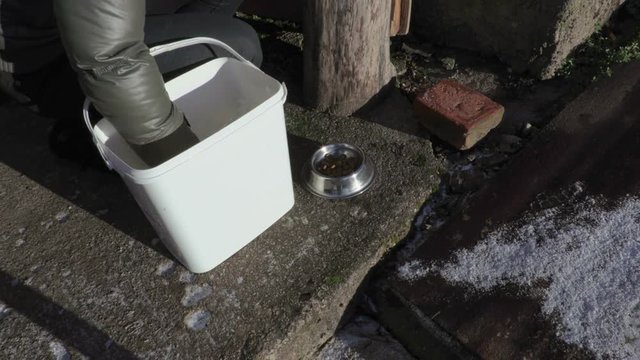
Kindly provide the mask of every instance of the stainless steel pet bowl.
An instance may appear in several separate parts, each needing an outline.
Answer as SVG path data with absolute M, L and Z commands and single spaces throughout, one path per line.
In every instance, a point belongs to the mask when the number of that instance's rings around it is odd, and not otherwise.
M 335 199 L 344 199 L 353 197 L 361 194 L 368 189 L 373 182 L 375 175 L 374 165 L 370 159 L 366 157 L 362 151 L 356 147 L 351 145 L 342 143 L 343 144 L 333 144 L 324 146 L 317 150 L 304 167 L 303 172 L 304 184 L 311 193 L 324 198 Z M 335 160 L 333 165 L 330 160 Z M 353 171 L 347 171 L 352 167 Z

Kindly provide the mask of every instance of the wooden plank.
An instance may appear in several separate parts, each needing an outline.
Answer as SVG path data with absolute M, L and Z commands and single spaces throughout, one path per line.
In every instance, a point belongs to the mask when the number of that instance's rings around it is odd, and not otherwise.
M 402 13 L 401 12 L 401 4 L 402 0 L 392 0 L 392 10 L 391 15 L 390 32 L 390 36 L 394 36 L 398 34 L 400 30 L 400 25 Z
M 411 12 L 412 0 L 392 0 L 392 13 L 390 31 L 390 36 L 404 35 L 408 34 L 410 28 Z

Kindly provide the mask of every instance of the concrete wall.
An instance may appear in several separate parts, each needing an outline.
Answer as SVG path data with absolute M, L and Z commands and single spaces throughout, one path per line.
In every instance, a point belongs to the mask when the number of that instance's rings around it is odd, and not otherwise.
M 535 76 L 542 78 L 552 77 L 572 50 L 590 36 L 598 26 L 604 23 L 625 0 L 414 0 L 412 27 L 414 34 L 442 45 L 474 50 L 487 54 L 497 56 L 517 72 L 529 72 Z

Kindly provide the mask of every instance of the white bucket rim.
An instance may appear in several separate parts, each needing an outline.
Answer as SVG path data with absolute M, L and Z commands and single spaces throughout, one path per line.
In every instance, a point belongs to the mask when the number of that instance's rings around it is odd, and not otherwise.
M 161 176 L 177 168 L 184 163 L 201 153 L 207 150 L 245 126 L 265 112 L 276 106 L 283 105 L 288 95 L 285 83 L 279 83 L 279 89 L 273 96 L 236 120 L 227 125 L 215 133 L 174 157 L 154 167 L 146 169 L 137 169 L 130 166 L 116 154 L 105 144 L 104 139 L 106 137 L 99 127 L 109 120 L 105 119 L 100 120 L 94 127 L 96 134 L 96 144 L 104 152 L 110 163 L 110 167 L 121 175 L 125 175 L 137 180 L 151 180 Z
M 201 68 L 217 62 L 224 62 L 234 61 L 261 72 L 279 85 L 278 91 L 271 97 L 242 116 L 187 150 L 172 158 L 154 167 L 146 169 L 135 169 L 113 152 L 106 144 L 107 137 L 101 129 L 109 120 L 103 119 L 91 126 L 89 111 L 90 101 L 86 98 L 83 109 L 83 116 L 86 124 L 92 135 L 95 144 L 107 167 L 117 172 L 121 175 L 126 175 L 135 180 L 151 180 L 177 168 L 182 164 L 230 135 L 276 105 L 285 103 L 287 96 L 286 85 L 264 73 L 252 63 L 244 58 L 232 48 L 223 42 L 216 39 L 204 37 L 197 37 L 189 39 L 181 40 L 172 43 L 160 45 L 150 49 L 150 55 L 155 56 L 181 48 L 198 44 L 208 44 L 217 46 L 226 50 L 233 57 L 222 57 L 213 59 L 191 70 L 196 71 Z M 168 81 L 167 85 L 181 77 Z M 175 100 L 181 96 L 176 96 L 171 99 Z

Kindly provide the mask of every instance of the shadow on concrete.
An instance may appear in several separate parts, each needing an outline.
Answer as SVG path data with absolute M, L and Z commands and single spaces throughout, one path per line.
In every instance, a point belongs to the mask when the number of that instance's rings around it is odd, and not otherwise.
M 90 142 L 83 151 L 94 153 L 91 167 L 54 156 L 47 144 L 48 135 L 54 123 L 51 119 L 41 118 L 25 109 L 11 104 L 5 104 L 2 109 L 4 113 L 0 119 L 0 161 L 44 187 L 161 254 L 170 259 L 174 259 L 166 248 L 154 240 L 157 235 L 120 178 L 116 173 L 101 166 L 97 153 Z M 288 136 L 293 180 L 300 185 L 304 184 L 301 175 L 304 164 L 321 145 L 316 142 L 290 134 Z
M 425 139 L 430 139 L 431 137 L 425 127 L 420 124 L 418 118 L 414 115 L 413 106 L 407 95 L 397 88 L 396 88 L 393 81 L 382 89 L 380 93 L 373 98 L 353 115 L 361 119 L 413 136 Z
M 92 166 L 58 158 L 49 150 L 48 139 L 50 129 L 55 125 L 52 120 L 40 117 L 26 109 L 10 103 L 2 106 L 0 118 L 0 161 L 37 183 L 69 201 L 168 258 L 173 258 L 162 245 L 153 245 L 156 234 L 122 181 L 115 172 L 110 172 L 100 165 L 100 160 L 90 142 L 85 148 L 76 150 L 93 153 Z
M 314 152 L 322 146 L 322 145 L 314 141 L 301 137 L 292 134 L 288 134 L 288 138 L 292 175 L 294 183 L 298 184 L 300 186 L 304 186 L 303 169 L 305 164 L 312 156 Z
M 23 284 L 16 278 L 0 269 L 0 301 L 4 302 L 8 307 L 18 312 L 54 336 L 66 345 L 93 359 L 139 359 L 133 353 L 115 342 L 104 332 L 74 314 L 37 291 Z

